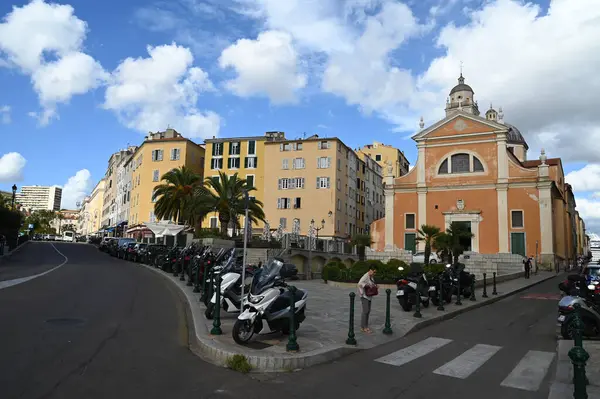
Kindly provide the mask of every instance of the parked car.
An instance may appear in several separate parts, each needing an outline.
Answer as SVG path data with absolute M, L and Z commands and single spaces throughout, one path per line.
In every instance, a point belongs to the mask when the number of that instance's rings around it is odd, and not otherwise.
M 125 250 L 124 246 L 129 243 L 134 243 L 135 245 L 135 239 L 131 238 L 115 238 L 115 241 L 114 246 L 109 247 L 111 248 L 110 254 L 119 258 L 121 258 L 123 254 L 124 256 Z
M 132 256 L 133 248 L 135 247 L 136 243 L 137 242 L 125 242 L 119 246 L 118 251 L 117 257 L 126 260 L 131 260 Z
M 425 256 L 424 252 L 417 252 L 417 253 L 413 255 L 413 262 L 418 263 L 425 263 Z M 432 252 L 430 255 L 429 262 L 431 264 L 440 263 L 441 261 L 439 257 L 438 257 L 436 253 Z
M 113 238 L 111 237 L 103 237 L 99 245 L 99 250 L 106 252 L 108 252 L 108 246 L 110 242 Z
M 145 243 L 137 243 L 134 247 L 130 254 L 129 260 L 136 262 L 140 262 L 141 261 L 141 257 L 144 253 L 145 248 L 149 245 Z

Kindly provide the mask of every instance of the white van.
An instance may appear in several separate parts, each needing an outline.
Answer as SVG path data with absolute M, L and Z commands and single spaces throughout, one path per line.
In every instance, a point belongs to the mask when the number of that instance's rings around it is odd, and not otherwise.
M 63 234 L 62 242 L 75 242 L 75 233 L 71 231 L 65 231 Z

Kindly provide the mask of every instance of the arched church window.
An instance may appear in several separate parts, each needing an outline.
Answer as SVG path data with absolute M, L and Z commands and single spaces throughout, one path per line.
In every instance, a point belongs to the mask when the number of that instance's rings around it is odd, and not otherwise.
M 444 160 L 440 165 L 438 170 L 438 174 L 458 174 L 478 172 L 484 172 L 485 170 L 483 164 L 476 156 L 466 153 L 460 153 L 458 154 L 454 154 Z

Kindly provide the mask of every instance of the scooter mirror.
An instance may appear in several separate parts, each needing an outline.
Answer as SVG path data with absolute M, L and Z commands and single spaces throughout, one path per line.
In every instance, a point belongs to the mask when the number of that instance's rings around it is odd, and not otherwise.
M 399 267 L 398 268 L 399 271 L 403 271 L 405 269 L 401 266 Z
M 595 285 L 591 284 L 586 287 L 590 290 L 595 290 Z
M 446 267 L 446 268 L 450 268 L 451 266 L 451 264 L 447 264 Z

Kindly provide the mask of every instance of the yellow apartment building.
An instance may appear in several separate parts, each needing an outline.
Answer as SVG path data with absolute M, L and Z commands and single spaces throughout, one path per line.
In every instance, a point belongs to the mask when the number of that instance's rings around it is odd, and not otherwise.
M 373 144 L 369 144 L 362 147 L 357 151 L 367 154 L 372 158 L 383 168 L 387 168 L 388 163 L 392 163 L 392 172 L 394 177 L 399 177 L 407 174 L 409 170 L 409 163 L 406 157 L 402 151 L 395 147 L 374 141 Z
M 280 224 L 286 232 L 292 232 L 294 221 L 298 219 L 301 235 L 307 235 L 311 221 L 315 220 L 315 226 L 322 229 L 318 232 L 319 238 L 350 238 L 353 234 L 365 232 L 365 208 L 367 204 L 365 197 L 365 162 L 360 159 L 354 151 L 337 138 L 322 138 L 315 135 L 305 139 L 288 140 L 277 142 L 265 142 L 265 158 L 269 161 L 264 170 L 264 206 L 265 214 L 271 227 L 276 229 Z
M 168 129 L 164 132 L 150 133 L 134 153 L 132 159 L 133 164 L 130 206 L 129 213 L 129 227 L 128 234 L 133 233 L 145 223 L 157 221 L 154 212 L 154 204 L 152 197 L 154 188 L 161 183 L 160 178 L 170 170 L 185 166 L 199 175 L 204 176 L 205 151 L 203 147 L 184 137 L 173 129 Z
M 281 132 L 266 132 L 264 136 L 259 136 L 224 138 L 216 138 L 205 140 L 206 155 L 204 165 L 205 177 L 211 177 L 218 178 L 221 171 L 229 176 L 237 173 L 240 179 L 246 179 L 249 185 L 255 186 L 256 190 L 252 192 L 252 196 L 264 203 L 265 173 L 266 166 L 270 167 L 272 162 L 265 157 L 265 142 L 278 142 L 285 139 L 285 134 Z M 202 228 L 220 228 L 217 213 L 209 213 L 202 223 Z M 257 232 L 265 226 L 261 221 L 258 225 L 254 225 L 253 229 Z M 243 217 L 239 219 L 242 227 L 245 222 Z
M 82 234 L 88 235 L 97 233 L 101 229 L 102 214 L 104 206 L 104 194 L 106 181 L 103 177 L 93 189 L 89 197 L 86 198 L 80 212 L 80 217 L 82 220 Z

